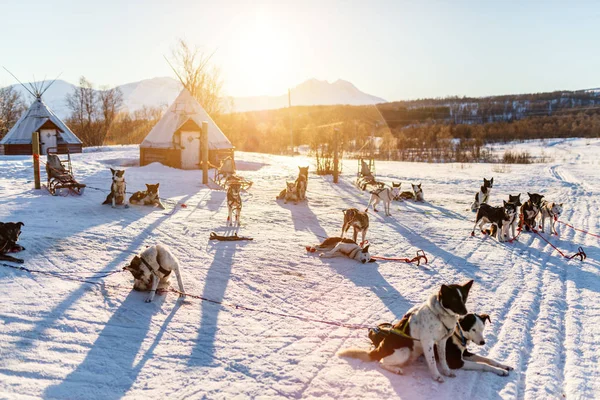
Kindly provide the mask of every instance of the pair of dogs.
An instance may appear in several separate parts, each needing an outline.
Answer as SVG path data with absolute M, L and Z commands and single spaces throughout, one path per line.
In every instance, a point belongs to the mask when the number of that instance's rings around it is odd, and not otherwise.
M 423 354 L 431 375 L 435 381 L 444 382 L 444 376 L 455 377 L 454 369 L 466 369 L 492 372 L 505 377 L 513 368 L 493 360 L 470 353 L 467 349 L 468 342 L 472 341 L 480 346 L 485 344 L 483 333 L 486 321 L 490 320 L 489 315 L 468 313 L 466 303 L 473 280 L 463 284 L 442 285 L 439 291 L 431 295 L 426 302 L 409 310 L 399 322 L 386 329 L 371 330 L 369 336 L 375 347 L 370 350 L 351 348 L 340 351 L 337 356 L 355 358 L 365 361 L 378 361 L 384 369 L 397 374 L 403 374 L 402 367 L 414 361 Z
M 278 200 L 283 199 L 286 205 L 288 201 L 292 201 L 296 204 L 301 201 L 306 199 L 306 194 L 308 178 L 308 171 L 309 167 L 299 167 L 299 173 L 297 179 L 293 182 L 286 181 L 286 188 L 282 190 L 276 198 Z
M 102 205 L 111 204 L 114 209 L 118 205 L 123 205 L 127 207 L 125 203 L 126 188 L 126 184 L 124 176 L 125 170 L 115 170 L 111 168 L 112 180 L 110 191 Z M 146 184 L 147 191 L 136 191 L 129 199 L 129 203 L 136 204 L 160 207 L 162 209 L 166 209 L 160 200 L 159 189 L 160 183 L 155 184 Z
M 391 201 L 394 200 L 414 200 L 423 202 L 424 200 L 423 190 L 420 183 L 419 185 L 411 184 L 412 188 L 412 192 L 408 191 L 400 192 L 401 183 L 393 183 L 391 188 L 385 186 L 379 187 L 370 191 L 371 194 L 369 202 L 365 211 L 366 212 L 372 204 L 373 210 L 378 213 L 377 206 L 381 201 L 384 206 L 384 211 L 387 216 L 391 215 L 390 211 Z
M 557 203 L 544 200 L 544 196 L 536 193 L 532 194 L 528 193 L 530 199 L 521 206 L 521 216 L 519 225 L 519 229 L 525 228 L 527 231 L 535 229 L 536 221 L 539 216 L 539 227 L 543 233 L 545 230 L 545 221 L 549 218 L 550 224 L 550 234 L 557 234 L 555 223 L 558 218 L 563 212 L 563 203 Z
M 21 233 L 21 229 L 24 224 L 23 222 L 8 222 L 6 223 L 0 222 L 0 260 L 18 263 L 23 263 L 24 260 L 8 255 L 8 253 L 13 253 L 25 250 L 25 248 L 17 243 Z

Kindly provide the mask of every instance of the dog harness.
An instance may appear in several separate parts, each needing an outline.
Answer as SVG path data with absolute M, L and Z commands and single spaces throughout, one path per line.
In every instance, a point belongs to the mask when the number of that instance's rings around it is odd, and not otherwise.
M 156 262 L 159 267 L 158 271 L 163 274 L 164 277 L 166 277 L 170 275 L 171 271 L 169 270 L 167 270 L 161 266 L 157 258 Z M 140 257 L 141 261 L 145 264 L 154 275 L 158 275 L 157 274 L 148 262 L 142 257 Z
M 409 323 L 410 319 L 409 317 L 403 324 L 403 325 L 398 328 L 394 328 L 392 324 L 388 323 L 383 323 L 374 328 L 369 328 L 369 333 L 377 334 L 381 333 L 387 336 L 391 334 L 397 335 L 413 341 L 420 341 L 420 340 L 409 335 L 405 333 Z

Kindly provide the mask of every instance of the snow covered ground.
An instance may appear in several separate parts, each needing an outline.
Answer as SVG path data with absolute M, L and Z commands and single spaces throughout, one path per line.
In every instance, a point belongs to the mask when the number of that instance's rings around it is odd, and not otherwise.
M 170 246 L 182 263 L 186 291 L 208 298 L 293 315 L 354 324 L 375 324 L 400 318 L 409 307 L 423 301 L 444 282 L 476 280 L 467 305 L 471 311 L 490 314 L 492 322 L 487 328 L 486 345 L 472 349 L 516 368 L 508 377 L 463 370 L 442 384 L 433 382 L 422 359 L 405 369 L 406 376 L 393 375 L 374 364 L 337 358 L 336 351 L 351 346 L 368 346 L 366 332 L 222 306 L 189 298 L 181 305 L 174 294 L 158 296 L 153 304 L 144 303 L 145 294 L 131 291 L 132 279 L 129 273 L 115 273 L 98 286 L 0 267 L 0 398 L 115 399 L 126 398 L 363 398 L 376 399 L 537 398 L 600 398 L 600 240 L 560 225 L 560 237 L 549 239 L 569 255 L 582 245 L 589 256 L 585 262 L 565 260 L 538 237 L 524 233 L 516 244 L 501 244 L 488 237 L 470 237 L 474 215 L 467 210 L 483 177 L 495 177 L 491 203 L 498 204 L 511 193 L 541 192 L 549 199 L 565 203 L 564 221 L 599 234 L 600 140 L 560 140 L 545 144 L 544 152 L 554 160 L 549 164 L 513 165 L 505 169 L 490 164 L 434 164 L 377 162 L 377 173 L 382 180 L 423 184 L 427 203 L 393 203 L 391 217 L 371 212 L 371 227 L 368 237 L 373 255 L 413 257 L 418 248 L 426 251 L 430 261 L 426 268 L 392 262 L 362 265 L 347 259 L 324 260 L 305 252 L 304 245 L 317 243 L 323 235 L 339 235 L 344 207 L 365 207 L 369 197 L 352 186 L 357 161 L 346 160 L 339 185 L 310 172 L 307 203 L 285 205 L 274 200 L 286 181 L 295 179 L 298 165 L 313 164 L 308 158 L 237 153 L 239 173 L 256 183 L 244 196 L 240 235 L 255 237 L 253 242 L 208 242 L 210 231 L 227 232 L 225 192 L 201 186 L 201 171 L 180 171 L 157 164 L 125 167 L 128 191 L 142 190 L 145 183 L 161 182 L 161 196 L 170 199 L 167 211 L 135 206 L 123 210 L 101 205 L 110 183 L 109 165 L 136 165 L 136 147 L 116 147 L 74 156 L 75 177 L 90 186 L 81 197 L 56 197 L 32 189 L 31 157 L 0 157 L 0 221 L 24 221 L 20 243 L 28 249 L 18 255 L 30 269 L 65 272 L 76 277 L 121 269 L 143 247 L 160 241 Z M 520 149 L 541 148 L 539 143 L 517 145 Z

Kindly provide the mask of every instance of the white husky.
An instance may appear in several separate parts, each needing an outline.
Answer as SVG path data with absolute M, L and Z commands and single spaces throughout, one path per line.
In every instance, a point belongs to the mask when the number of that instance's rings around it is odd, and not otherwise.
M 390 205 L 393 198 L 392 191 L 387 187 L 383 187 L 385 188 L 380 188 L 372 190 L 370 199 L 367 207 L 365 210 L 367 213 L 369 206 L 373 205 L 373 211 L 378 212 L 376 207 L 379 202 L 383 202 L 384 206 L 385 215 L 389 216 L 391 215 L 390 210 Z
M 540 227 L 542 232 L 545 232 L 545 220 L 550 219 L 551 234 L 558 234 L 555 227 L 555 222 L 561 214 L 563 210 L 563 203 L 556 203 L 543 200 L 541 204 L 540 214 Z
M 334 239 L 339 240 L 337 244 L 330 250 L 324 253 L 320 253 L 320 257 L 327 258 L 331 258 L 337 255 L 342 255 L 355 260 L 359 261 L 364 264 L 364 263 L 371 262 L 371 257 L 368 251 L 369 245 L 362 248 L 357 244 L 355 242 L 351 243 L 346 242 L 341 238 L 330 238 L 326 240 Z M 323 246 L 323 243 L 320 245 Z
M 145 302 L 152 302 L 155 296 L 156 290 L 169 287 L 169 277 L 171 272 L 175 272 L 180 292 L 185 292 L 180 272 L 179 263 L 177 259 L 165 245 L 158 244 L 149 247 L 140 254 L 134 257 L 128 266 L 124 267 L 123 270 L 127 270 L 131 272 L 134 278 L 134 289 L 140 291 L 145 291 L 150 290 L 150 293 Z M 185 297 L 181 293 L 179 297 Z

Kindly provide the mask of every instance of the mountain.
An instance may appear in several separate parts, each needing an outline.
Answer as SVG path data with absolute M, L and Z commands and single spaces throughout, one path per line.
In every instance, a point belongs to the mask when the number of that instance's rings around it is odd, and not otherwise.
M 291 102 L 293 106 L 302 105 L 368 105 L 382 103 L 387 100 L 362 92 L 351 83 L 340 79 L 332 83 L 315 79 L 310 79 L 291 89 Z M 252 111 L 283 108 L 288 106 L 288 93 L 277 96 L 260 96 L 240 97 L 232 98 L 233 102 L 233 111 L 237 112 Z
M 315 79 L 310 79 L 291 89 L 292 105 L 334 105 L 338 104 L 357 105 L 365 105 L 381 103 L 386 100 L 365 93 L 356 88 L 352 83 L 342 80 L 338 80 L 332 83 Z M 118 86 L 123 94 L 125 108 L 130 111 L 136 111 L 145 106 L 152 107 L 159 107 L 168 105 L 177 97 L 182 87 L 177 80 L 167 77 L 159 77 L 126 84 Z M 240 112 L 282 108 L 288 105 L 288 93 L 276 96 L 229 97 L 227 103 L 234 106 L 227 111 Z M 64 118 L 70 114 L 66 102 L 66 95 L 74 91 L 75 85 L 62 80 L 57 80 L 43 96 L 43 100 L 59 117 Z M 31 96 L 21 85 L 17 84 L 14 87 L 20 92 L 27 103 L 33 101 Z

